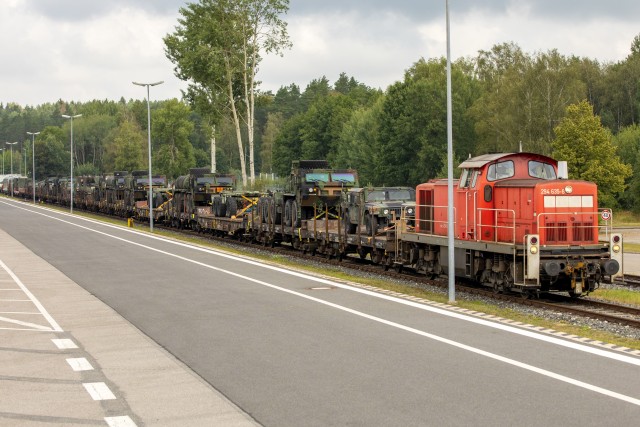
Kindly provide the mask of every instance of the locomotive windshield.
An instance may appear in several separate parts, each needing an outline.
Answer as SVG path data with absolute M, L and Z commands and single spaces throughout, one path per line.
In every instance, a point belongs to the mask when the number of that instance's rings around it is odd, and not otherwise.
M 556 173 L 554 167 L 550 164 L 538 161 L 529 161 L 528 164 L 529 176 L 536 178 L 545 179 L 549 180 L 557 178 Z
M 515 172 L 514 166 L 514 162 L 510 160 L 496 163 L 490 165 L 487 172 L 487 180 L 492 181 L 509 178 L 514 176 Z

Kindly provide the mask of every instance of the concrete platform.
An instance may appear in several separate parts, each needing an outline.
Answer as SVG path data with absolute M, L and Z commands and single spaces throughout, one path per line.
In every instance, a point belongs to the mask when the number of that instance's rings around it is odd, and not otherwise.
M 0 426 L 102 425 L 117 426 L 256 426 L 256 422 L 178 360 L 161 348 L 111 309 L 0 229 Z

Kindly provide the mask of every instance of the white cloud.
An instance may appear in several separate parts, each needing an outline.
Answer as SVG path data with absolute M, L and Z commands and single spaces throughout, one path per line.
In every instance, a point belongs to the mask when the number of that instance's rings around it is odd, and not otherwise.
M 180 98 L 180 89 L 187 86 L 173 75 L 173 64 L 165 57 L 162 37 L 174 31 L 179 15 L 178 8 L 186 3 L 180 0 L 143 1 L 139 0 L 114 0 L 107 2 L 88 2 L 84 0 L 2 0 L 0 6 L 0 103 L 15 102 L 32 105 L 59 100 L 85 101 L 93 99 L 145 98 L 146 92 L 130 83 L 135 80 L 146 81 L 164 80 L 165 84 L 152 88 L 152 99 Z M 381 1 L 319 3 L 302 0 L 291 0 L 291 14 L 284 16 L 294 49 L 284 52 L 284 57 L 265 56 L 258 78 L 263 81 L 262 89 L 274 90 L 294 82 L 303 89 L 313 79 L 325 76 L 333 83 L 342 71 L 368 86 L 384 88 L 402 78 L 405 70 L 421 57 L 432 58 L 446 55 L 444 5 L 401 0 L 393 7 Z M 488 50 L 495 44 L 512 41 L 529 53 L 557 48 L 564 55 L 574 54 L 604 61 L 620 61 L 628 55 L 632 40 L 638 33 L 636 19 L 629 19 L 636 7 L 630 3 L 618 12 L 595 2 L 581 1 L 578 9 L 559 1 L 556 8 L 541 7 L 540 3 L 508 0 L 473 2 L 453 1 L 451 20 L 451 57 L 475 56 L 480 49 Z M 555 4 L 546 0 L 539 0 L 548 5 Z

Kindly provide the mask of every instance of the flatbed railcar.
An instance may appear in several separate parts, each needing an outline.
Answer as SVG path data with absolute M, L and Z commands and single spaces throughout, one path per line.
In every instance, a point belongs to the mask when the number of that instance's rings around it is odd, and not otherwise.
M 262 195 L 227 191 L 216 175 L 194 170 L 154 206 L 154 221 L 202 232 L 248 240 L 264 245 L 290 244 L 294 249 L 330 257 L 361 256 L 385 267 L 408 268 L 433 277 L 448 274 L 448 250 L 455 251 L 455 275 L 473 280 L 498 292 L 514 292 L 533 297 L 541 292 L 566 292 L 575 297 L 590 293 L 602 282 L 609 282 L 623 274 L 623 239 L 621 234 L 612 232 L 611 210 L 599 206 L 596 183 L 568 179 L 565 163 L 534 153 L 500 153 L 479 156 L 462 162 L 460 179 L 454 181 L 454 247 L 448 248 L 448 201 L 446 180 L 433 180 L 417 185 L 415 202 L 405 203 L 401 215 L 373 233 L 363 224 L 346 227 L 344 212 L 338 198 L 357 186 L 357 173 L 352 170 L 332 170 L 325 162 L 311 161 L 294 163 L 287 192 L 268 192 Z M 86 207 L 107 213 L 125 215 L 130 212 L 123 192 L 126 172 L 117 172 L 93 183 L 86 179 L 86 192 L 75 191 L 76 197 L 86 197 Z M 69 201 L 69 179 L 58 178 L 42 181 L 37 193 L 45 200 L 64 205 Z M 149 212 L 145 201 L 136 200 L 135 215 L 143 221 Z M 226 200 L 233 200 L 232 216 L 222 212 L 223 190 Z

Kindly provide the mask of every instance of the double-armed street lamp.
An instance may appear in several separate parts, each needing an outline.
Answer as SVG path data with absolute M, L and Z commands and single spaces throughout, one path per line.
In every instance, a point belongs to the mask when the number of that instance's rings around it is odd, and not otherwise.
M 4 142 L 9 145 L 10 145 L 10 149 L 11 149 L 10 153 L 11 167 L 11 174 L 13 174 L 13 152 L 12 154 L 13 149 L 13 145 L 17 144 L 19 142 L 15 141 L 17 142 Z
M 35 136 L 41 133 L 39 132 L 31 132 L 27 131 L 27 135 L 28 134 L 32 136 L 32 184 L 33 202 L 35 206 L 36 200 L 36 195 L 35 197 L 36 192 L 35 179 Z M 26 170 L 26 165 L 25 168 Z
M 152 162 L 151 139 L 151 133 L 150 110 L 150 101 L 149 97 L 150 87 L 159 85 L 165 82 L 159 81 L 154 83 L 145 83 L 131 82 L 135 85 L 142 86 L 146 86 L 147 90 L 148 121 L 148 156 L 149 178 L 148 204 L 149 208 L 150 230 L 153 233 L 153 226 L 154 222 L 153 213 L 153 192 L 152 169 Z
M 73 213 L 73 119 L 78 118 L 82 116 L 82 114 L 75 115 L 62 115 L 62 117 L 66 119 L 70 119 L 70 159 L 71 157 L 70 164 L 70 213 Z

